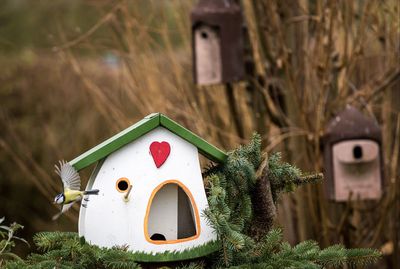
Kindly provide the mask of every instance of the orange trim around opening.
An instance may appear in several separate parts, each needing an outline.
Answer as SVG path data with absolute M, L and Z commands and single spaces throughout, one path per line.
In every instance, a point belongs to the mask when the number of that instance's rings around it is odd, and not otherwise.
M 129 179 L 124 177 L 120 178 L 119 178 L 116 183 L 116 188 L 118 192 L 123 193 L 128 191 L 129 189 L 130 184 L 131 186 Z M 119 182 L 121 182 L 122 181 L 126 181 L 128 185 L 128 188 L 125 190 L 121 190 L 118 186 Z
M 184 242 L 196 239 L 200 236 L 201 229 L 200 224 L 200 218 L 197 206 L 191 193 L 187 187 L 177 180 L 167 180 L 158 185 L 153 191 L 151 195 L 147 206 L 144 224 L 144 232 L 146 240 L 150 243 L 161 245 L 159 244 L 172 244 L 177 243 Z M 155 240 L 151 240 L 148 233 L 148 219 L 153 199 L 155 195 L 163 186 L 167 184 L 171 184 L 171 183 L 175 184 L 182 188 L 186 194 L 189 198 L 193 209 L 196 225 L 196 234 L 193 236 L 187 238 L 172 240 L 161 241 Z

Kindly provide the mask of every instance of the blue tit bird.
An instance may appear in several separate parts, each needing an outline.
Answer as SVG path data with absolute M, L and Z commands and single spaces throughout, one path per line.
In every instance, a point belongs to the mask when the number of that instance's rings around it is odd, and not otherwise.
M 64 161 L 59 161 L 59 167 L 55 164 L 55 171 L 60 177 L 62 181 L 63 185 L 63 192 L 57 195 L 54 200 L 54 204 L 58 204 L 63 205 L 61 210 L 58 214 L 54 215 L 52 219 L 54 220 L 58 219 L 61 215 L 71 208 L 75 202 L 82 200 L 85 195 L 97 195 L 99 192 L 99 190 L 93 190 L 81 191 L 80 188 L 81 183 L 79 174 L 70 164 Z

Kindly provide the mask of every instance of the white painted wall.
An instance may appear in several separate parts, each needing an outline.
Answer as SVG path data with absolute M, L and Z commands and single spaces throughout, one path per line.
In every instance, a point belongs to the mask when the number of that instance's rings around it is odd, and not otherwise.
M 95 180 L 91 178 L 88 184 L 92 188 L 101 190 L 98 196 L 91 196 L 86 209 L 81 207 L 79 223 L 79 235 L 85 237 L 88 242 L 105 247 L 128 244 L 130 250 L 150 252 L 179 251 L 206 243 L 216 239 L 216 235 L 203 216 L 202 211 L 208 206 L 202 178 L 197 148 L 191 144 L 162 127 L 158 127 L 149 133 L 108 156 L 99 170 Z M 178 180 L 186 186 L 192 194 L 200 214 L 200 236 L 193 240 L 172 244 L 154 244 L 147 241 L 144 235 L 144 225 L 146 210 L 152 191 L 160 184 L 167 180 Z M 149 150 L 149 145 L 155 141 L 167 141 L 171 147 L 171 152 L 165 163 L 157 169 Z M 117 192 L 116 181 L 122 177 L 128 178 L 133 186 L 128 203 L 123 200 L 124 193 Z

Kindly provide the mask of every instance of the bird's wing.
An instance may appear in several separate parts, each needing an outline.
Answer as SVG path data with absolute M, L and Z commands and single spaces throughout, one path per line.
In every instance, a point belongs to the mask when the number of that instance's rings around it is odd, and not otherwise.
M 60 176 L 64 186 L 64 189 L 69 188 L 67 189 L 76 190 L 80 190 L 80 186 L 81 184 L 79 175 L 75 168 L 73 167 L 68 163 L 64 161 L 59 161 L 59 168 L 56 164 L 55 167 L 55 172 Z
M 74 202 L 72 203 L 63 205 L 63 206 L 60 212 L 53 216 L 52 219 L 53 220 L 54 220 L 58 219 L 61 215 L 67 211 L 73 206 Z

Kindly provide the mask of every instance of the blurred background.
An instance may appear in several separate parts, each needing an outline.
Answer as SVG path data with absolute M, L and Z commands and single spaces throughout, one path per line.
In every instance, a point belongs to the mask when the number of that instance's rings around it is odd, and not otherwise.
M 62 189 L 59 180 L 53 171 L 55 163 L 61 159 L 70 160 L 153 112 L 162 112 L 212 143 L 228 151 L 248 141 L 255 130 L 262 135 L 264 152 L 282 151 L 284 160 L 295 164 L 304 171 L 323 172 L 321 140 L 326 124 L 349 103 L 379 123 L 383 132 L 385 192 L 380 201 L 336 203 L 327 200 L 321 183 L 302 187 L 293 194 L 284 196 L 280 201 L 277 225 L 283 227 L 286 239 L 292 243 L 314 238 L 324 246 L 341 242 L 348 247 L 370 247 L 380 249 L 385 256 L 376 268 L 400 268 L 400 179 L 399 162 L 400 140 L 400 43 L 399 2 L 395 0 L 364 0 L 344 1 L 308 0 L 242 0 L 241 5 L 245 21 L 246 79 L 229 85 L 197 86 L 193 83 L 190 11 L 196 1 L 182 0 L 120 0 L 69 0 L 1 0 L 0 6 L 0 214 L 9 222 L 16 221 L 26 227 L 19 235 L 29 240 L 38 231 L 77 231 L 78 206 L 54 223 L 50 217 L 59 210 L 52 203 L 54 195 Z M 21 244 L 17 250 L 23 256 L 33 250 Z M 92 168 L 86 168 L 81 175 L 85 185 Z

